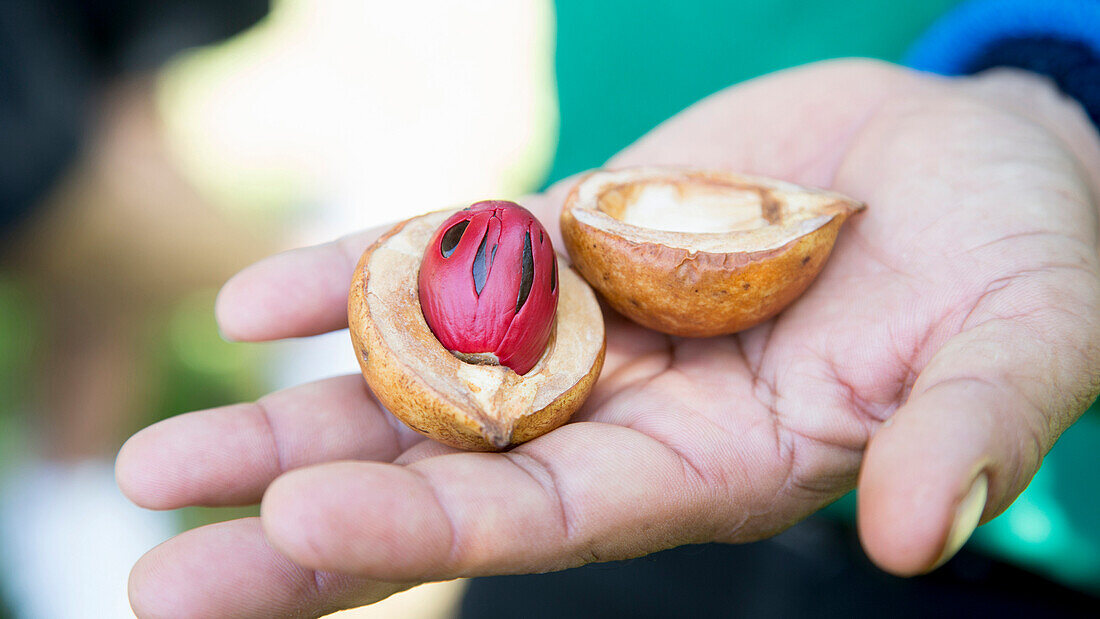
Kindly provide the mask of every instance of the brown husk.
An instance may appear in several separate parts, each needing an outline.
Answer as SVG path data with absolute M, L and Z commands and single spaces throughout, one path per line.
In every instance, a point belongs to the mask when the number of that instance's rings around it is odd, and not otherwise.
M 561 216 L 562 237 L 576 269 L 616 310 L 643 326 L 670 334 L 695 337 L 725 334 L 743 330 L 773 317 L 805 291 L 824 266 L 844 221 L 865 206 L 840 194 L 807 188 L 766 178 L 725 173 L 669 168 L 633 168 L 619 171 L 597 171 L 584 178 L 567 197 Z M 674 230 L 679 216 L 699 218 L 689 229 Z M 708 217 L 714 220 L 713 232 L 700 232 Z M 656 223 L 648 228 L 647 219 Z

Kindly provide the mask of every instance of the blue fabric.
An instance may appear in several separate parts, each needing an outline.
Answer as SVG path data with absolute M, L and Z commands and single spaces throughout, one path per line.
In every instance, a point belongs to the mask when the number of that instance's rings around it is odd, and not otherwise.
M 1085 44 L 1100 56 L 1100 0 L 970 0 L 950 11 L 921 36 L 911 48 L 904 63 L 916 69 L 951 75 L 967 74 L 974 60 L 992 45 L 1006 39 L 1046 37 Z

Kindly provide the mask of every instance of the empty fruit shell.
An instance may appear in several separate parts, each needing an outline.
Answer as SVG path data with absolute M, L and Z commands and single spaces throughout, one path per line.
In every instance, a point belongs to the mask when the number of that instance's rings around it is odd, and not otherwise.
M 754 326 L 776 315 L 806 290 L 825 264 L 844 220 L 865 206 L 843 195 L 766 178 L 720 172 L 661 167 L 643 167 L 613 171 L 599 170 L 583 178 L 567 197 L 561 216 L 562 236 L 575 268 L 616 310 L 643 326 L 674 335 L 698 337 L 732 333 Z

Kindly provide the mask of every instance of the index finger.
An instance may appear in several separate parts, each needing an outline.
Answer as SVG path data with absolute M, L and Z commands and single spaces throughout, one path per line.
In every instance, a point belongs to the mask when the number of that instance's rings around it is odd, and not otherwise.
M 262 260 L 242 270 L 225 284 L 218 295 L 215 311 L 220 330 L 227 339 L 238 341 L 263 341 L 316 335 L 347 327 L 347 297 L 355 266 L 365 249 L 389 228 L 383 227 L 354 233 L 325 244 L 287 251 Z M 555 240 L 557 249 L 562 250 L 554 205 L 556 199 L 563 198 L 567 185 L 559 184 L 545 194 L 530 196 L 520 201 L 524 206 L 536 214 Z
M 346 305 L 348 288 L 356 264 L 362 251 L 381 234 L 382 230 L 374 229 L 353 234 L 325 244 L 283 252 L 260 261 L 239 272 L 224 285 L 218 295 L 215 307 L 217 321 L 224 338 L 237 341 L 261 341 L 315 335 L 347 327 Z

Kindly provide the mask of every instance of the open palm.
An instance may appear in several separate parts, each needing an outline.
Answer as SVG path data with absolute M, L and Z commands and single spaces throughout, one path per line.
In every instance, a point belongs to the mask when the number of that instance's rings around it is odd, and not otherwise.
M 722 92 L 674 118 L 612 161 L 610 165 L 686 164 L 762 174 L 840 190 L 868 203 L 870 209 L 847 224 L 825 270 L 804 296 L 774 320 L 737 335 L 704 339 L 674 338 L 643 329 L 609 312 L 605 372 L 575 422 L 503 454 L 460 453 L 407 431 L 376 405 L 359 376 L 330 379 L 270 395 L 257 403 L 182 415 L 146 429 L 127 442 L 118 459 L 119 484 L 136 503 L 153 508 L 262 502 L 262 516 L 190 530 L 150 552 L 133 570 L 130 595 L 138 612 L 229 615 L 316 614 L 375 601 L 417 582 L 463 576 L 544 571 L 640 555 L 687 542 L 756 540 L 781 531 L 860 484 L 860 531 L 871 558 L 896 574 L 920 573 L 952 553 L 970 531 L 962 502 L 995 516 L 1024 489 L 1048 449 L 1100 391 L 1100 275 L 1094 202 L 1100 158 L 1094 133 L 1078 111 L 1032 80 L 1006 76 L 964 81 L 937 80 L 869 62 L 841 62 L 788 71 Z M 345 293 L 355 260 L 373 236 L 367 232 L 326 246 L 282 254 L 245 270 L 226 286 L 219 300 L 219 320 L 226 334 L 248 340 L 301 336 L 344 327 Z M 565 186 L 524 202 L 552 228 Z M 1010 92 L 1015 111 L 997 101 Z

